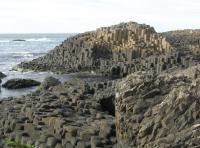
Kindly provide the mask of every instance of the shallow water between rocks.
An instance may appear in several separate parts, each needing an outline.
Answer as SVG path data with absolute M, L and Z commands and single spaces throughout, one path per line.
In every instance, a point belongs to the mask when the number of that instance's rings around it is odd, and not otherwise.
M 17 78 L 27 78 L 33 79 L 39 81 L 43 81 L 46 77 L 51 76 L 58 78 L 62 82 L 66 81 L 73 78 L 79 78 L 84 79 L 88 81 L 98 80 L 99 78 L 100 80 L 103 78 L 98 76 L 87 73 L 80 74 L 71 74 L 57 75 L 50 72 L 29 72 L 11 71 L 13 67 L 14 67 L 18 64 L 25 61 L 31 61 L 31 60 L 44 55 L 57 46 L 69 37 L 75 35 L 70 33 L 66 34 L 1 34 L 0 37 L 0 72 L 6 73 L 7 77 L 3 79 L 1 84 L 10 79 Z M 2 88 L 1 89 L 0 95 L 0 99 L 2 99 L 6 97 L 19 96 L 24 95 L 30 92 L 35 91 L 37 87 L 33 87 L 31 88 L 12 90 L 10 90 Z M 20 42 L 12 41 L 17 39 L 22 39 L 26 41 Z
M 11 79 L 16 78 L 31 79 L 42 82 L 46 77 L 52 76 L 60 80 L 62 83 L 71 79 L 76 79 L 76 78 L 84 80 L 88 82 L 100 81 L 108 79 L 109 78 L 107 78 L 97 75 L 89 73 L 82 73 L 64 74 L 55 74 L 51 72 L 31 72 L 33 71 L 27 72 L 11 71 L 5 74 L 7 74 L 7 77 L 3 79 L 2 80 L 2 84 L 8 80 Z M 38 87 L 33 87 L 21 89 L 12 90 L 6 89 L 2 87 L 1 86 L 0 99 L 0 100 L 9 97 L 17 97 L 28 94 L 29 93 L 34 92 L 37 88 Z

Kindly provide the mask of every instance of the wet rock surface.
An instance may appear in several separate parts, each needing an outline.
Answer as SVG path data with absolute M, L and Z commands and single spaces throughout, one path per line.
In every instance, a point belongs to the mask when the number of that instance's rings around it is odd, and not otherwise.
M 13 79 L 9 80 L 3 84 L 2 83 L 2 87 L 9 89 L 17 89 L 31 87 L 40 85 L 40 82 L 34 80 L 28 79 Z
M 13 42 L 25 42 L 27 40 L 20 39 L 17 39 L 13 40 Z
M 4 73 L 0 72 L 0 85 L 2 83 L 2 79 L 6 77 L 6 75 Z M 1 85 L 0 87 L 0 93 L 1 91 Z
M 4 73 L 0 72 L 0 79 L 7 77 L 6 76 Z

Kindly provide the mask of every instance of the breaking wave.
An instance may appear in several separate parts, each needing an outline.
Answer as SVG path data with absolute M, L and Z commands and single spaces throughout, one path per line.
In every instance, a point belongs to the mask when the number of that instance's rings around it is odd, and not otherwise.
M 31 42 L 52 42 L 54 40 L 47 38 L 29 38 L 31 39 L 26 39 L 26 41 Z
M 5 43 L 3 42 L 7 43 L 11 41 L 8 40 L 0 40 L 1 43 Z

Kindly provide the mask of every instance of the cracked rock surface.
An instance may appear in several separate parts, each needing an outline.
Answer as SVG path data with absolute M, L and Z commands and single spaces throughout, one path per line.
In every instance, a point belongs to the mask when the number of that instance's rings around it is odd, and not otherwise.
M 0 101 L 0 132 L 1 138 L 8 138 L 19 142 L 23 144 L 33 144 L 37 148 L 51 148 L 55 147 L 57 148 L 64 147 L 71 148 L 75 147 L 79 148 L 84 147 L 106 147 L 111 148 L 116 145 L 116 137 L 114 117 L 103 110 L 100 104 L 94 96 L 94 92 L 90 91 L 90 86 L 81 80 L 72 80 L 63 84 L 60 84 L 54 80 L 55 84 L 47 89 L 40 89 L 47 85 L 47 81 L 43 82 L 39 90 L 31 94 L 23 97 L 15 98 L 10 98 Z
M 140 72 L 132 74 L 118 83 L 116 90 L 116 99 L 115 103 L 116 111 L 116 126 L 118 145 L 120 148 L 143 147 L 193 147 L 200 145 L 199 139 L 200 133 L 200 95 L 199 91 L 200 87 L 200 75 L 194 75 L 200 68 L 199 64 L 198 66 L 192 67 L 183 71 L 177 71 L 172 74 L 166 74 L 154 75 L 148 72 Z

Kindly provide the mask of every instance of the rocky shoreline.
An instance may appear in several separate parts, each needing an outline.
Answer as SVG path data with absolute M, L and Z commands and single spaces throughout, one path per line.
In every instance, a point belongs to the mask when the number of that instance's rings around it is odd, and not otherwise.
M 200 128 L 199 124 L 200 120 L 199 111 L 200 113 L 199 102 L 199 79 L 200 65 L 183 70 L 178 70 L 168 73 L 162 73 L 158 75 L 148 72 L 136 72 L 123 79 L 102 82 L 100 83 L 88 83 L 78 79 L 69 81 L 62 84 L 56 78 L 48 78 L 39 86 L 37 91 L 26 96 L 15 98 L 10 98 L 0 101 L 0 127 L 1 125 L 0 134 L 2 139 L 6 138 L 28 145 L 33 145 L 37 148 L 49 147 L 54 147 L 58 148 L 63 147 L 89 148 L 104 147 L 109 148 L 116 147 L 120 148 L 139 147 L 190 147 L 199 145 Z
M 19 64 L 16 68 L 39 71 L 46 71 L 61 72 L 65 73 L 68 72 L 93 71 L 100 74 L 107 76 L 116 77 L 121 77 L 125 76 L 130 73 L 140 70 L 147 69 L 155 69 L 162 70 L 162 66 L 166 61 L 161 61 L 162 57 L 156 59 L 155 55 L 162 55 L 162 53 L 171 53 L 173 49 L 163 36 L 159 35 L 152 26 L 139 24 L 132 22 L 128 23 L 123 23 L 109 27 L 100 28 L 95 31 L 88 32 L 81 34 L 79 34 L 66 40 L 45 56 L 39 58 L 27 63 L 23 63 Z M 171 60 L 172 64 L 177 59 Z M 147 64 L 149 60 L 149 65 Z
M 56 83 L 53 87 L 48 78 L 44 81 L 36 92 L 20 98 L 11 98 L 0 102 L 1 118 L 0 122 L 1 130 L 0 130 L 2 138 L 6 137 L 10 139 L 10 140 L 19 141 L 24 144 L 34 145 L 36 147 L 75 147 L 96 147 L 100 146 L 113 147 L 116 143 L 116 136 L 114 119 L 114 115 L 104 106 L 107 102 L 98 96 L 98 91 L 105 89 L 104 86 L 107 82 L 92 86 L 80 80 L 73 80 L 62 84 Z
M 100 82 L 92 82 L 75 79 L 62 83 L 58 80 L 52 77 L 46 78 L 40 85 L 36 91 L 25 96 L 8 98 L 0 101 L 0 139 L 9 139 L 27 145 L 32 145 L 36 148 L 112 148 L 132 148 L 136 147 L 140 148 L 161 147 L 196 147 L 200 146 L 199 138 L 200 134 L 200 102 L 199 98 L 200 76 L 200 60 L 198 52 L 200 36 L 195 32 L 193 37 L 190 31 L 185 31 L 171 32 L 159 34 L 149 25 L 139 24 L 133 22 L 129 22 L 103 28 L 77 35 L 68 39 L 45 56 L 33 60 L 27 63 L 22 63 L 16 66 L 25 70 L 46 71 L 50 71 L 58 73 L 64 73 L 88 71 L 112 78 L 111 80 L 103 80 Z

